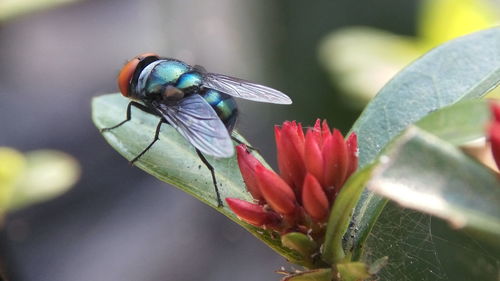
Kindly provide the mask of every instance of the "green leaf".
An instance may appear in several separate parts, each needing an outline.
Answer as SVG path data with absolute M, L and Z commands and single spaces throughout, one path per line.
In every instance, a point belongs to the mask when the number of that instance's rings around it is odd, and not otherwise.
M 431 113 L 416 123 L 418 127 L 452 144 L 459 146 L 478 139 L 485 136 L 485 128 L 490 119 L 491 115 L 489 107 L 489 102 L 484 100 L 469 100 L 449 106 L 443 108 L 437 111 Z
M 484 239 L 500 248 L 498 242 L 500 238 L 500 182 L 492 171 L 468 157 L 457 148 L 450 144 L 432 135 L 414 127 L 406 131 L 380 158 L 380 163 L 373 172 L 368 188 L 385 197 L 395 201 L 401 205 L 448 221 L 454 228 L 466 230 L 477 235 L 479 239 Z
M 287 259 L 294 260 L 300 259 L 296 252 L 282 246 L 279 237 L 272 236 L 269 232 L 240 221 L 226 205 L 220 208 L 217 207 L 217 202 L 210 172 L 198 157 L 193 147 L 171 126 L 163 125 L 161 129 L 160 140 L 137 161 L 135 165 L 148 173 L 165 182 L 173 185 L 197 198 L 242 226 Z M 102 134 L 109 144 L 128 160 L 132 159 L 148 146 L 153 139 L 155 131 L 159 118 L 136 109 L 132 107 L 132 120 L 119 127 Z M 236 158 L 218 159 L 207 156 L 207 159 L 215 169 L 219 190 L 222 198 L 238 198 L 251 201 L 252 197 L 246 190 L 238 166 Z M 118 94 L 110 94 L 94 98 L 92 104 L 92 115 L 94 123 L 98 129 L 114 126 L 125 119 L 126 108 L 129 100 Z M 256 155 L 262 163 L 266 163 L 260 156 Z M 237 138 L 244 140 L 241 136 Z
M 431 51 L 402 71 L 385 86 L 367 107 L 351 129 L 358 134 L 360 157 L 360 166 L 362 167 L 373 161 L 390 140 L 399 134 L 410 125 L 428 114 L 441 108 L 463 100 L 473 99 L 481 97 L 497 85 L 500 80 L 500 28 L 494 28 L 453 40 Z M 384 206 L 386 200 L 370 191 L 365 191 L 362 196 L 356 208 L 353 218 L 354 227 L 346 233 L 346 239 L 355 246 L 355 259 L 360 252 L 364 241 Z
M 353 211 L 367 183 L 371 176 L 373 166 L 367 166 L 353 175 L 352 175 L 343 187 L 336 199 L 329 217 L 329 219 L 325 236 L 325 242 L 323 246 L 322 256 L 323 260 L 329 264 L 334 264 L 343 262 L 346 257 L 346 253 L 344 251 L 343 238 L 350 224 Z M 347 247 L 350 248 L 352 244 Z

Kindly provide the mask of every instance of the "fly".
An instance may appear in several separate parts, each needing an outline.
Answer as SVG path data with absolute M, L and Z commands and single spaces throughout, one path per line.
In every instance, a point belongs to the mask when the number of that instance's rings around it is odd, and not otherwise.
M 179 60 L 168 58 L 162 58 L 153 53 L 145 53 L 130 60 L 121 70 L 117 82 L 122 95 L 132 100 L 127 107 L 125 120 L 112 127 L 101 129 L 102 133 L 114 129 L 124 124 L 131 119 L 131 107 L 133 106 L 143 111 L 160 117 L 153 141 L 130 162 L 133 163 L 148 151 L 159 138 L 161 125 L 165 123 L 175 128 L 195 149 L 200 159 L 210 171 L 217 196 L 217 203 L 220 208 L 222 204 L 213 167 L 208 161 L 203 154 L 221 158 L 233 157 L 234 151 L 232 140 L 241 143 L 237 138 L 230 136 L 238 116 L 238 109 L 234 97 L 260 102 L 280 104 L 292 104 L 291 98 L 279 91 L 271 88 L 234 77 L 208 72 L 201 66 L 191 66 Z

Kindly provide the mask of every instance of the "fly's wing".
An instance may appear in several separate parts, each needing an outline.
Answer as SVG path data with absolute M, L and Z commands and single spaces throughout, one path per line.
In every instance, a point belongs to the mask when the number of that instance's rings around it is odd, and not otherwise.
M 215 73 L 205 73 L 204 76 L 203 86 L 215 90 L 219 91 L 232 96 L 245 99 L 259 102 L 263 102 L 279 104 L 291 104 L 292 102 L 288 96 L 277 90 L 258 84 L 237 78 Z
M 211 106 L 198 94 L 195 94 L 184 98 L 175 105 L 168 105 L 160 103 L 152 103 L 168 122 L 172 126 L 195 147 L 205 154 L 217 157 L 224 158 L 231 157 L 234 153 L 234 148 L 229 134 L 225 126 Z

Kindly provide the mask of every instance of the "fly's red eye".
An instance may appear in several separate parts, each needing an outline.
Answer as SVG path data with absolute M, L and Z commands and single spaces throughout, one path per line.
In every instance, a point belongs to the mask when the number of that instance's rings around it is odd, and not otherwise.
M 154 53 L 145 53 L 135 57 L 124 65 L 120 72 L 117 80 L 118 84 L 118 86 L 123 96 L 128 97 L 129 97 L 130 93 L 129 92 L 129 85 L 137 66 L 141 60 L 147 57 L 152 56 L 158 57 L 158 55 Z

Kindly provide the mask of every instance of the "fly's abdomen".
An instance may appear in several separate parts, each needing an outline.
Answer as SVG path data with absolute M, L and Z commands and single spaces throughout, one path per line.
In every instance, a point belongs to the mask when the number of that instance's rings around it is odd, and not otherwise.
M 199 72 L 193 71 L 189 72 L 187 72 L 181 75 L 177 80 L 175 87 L 185 92 L 196 91 L 198 90 L 202 83 L 202 76 Z
M 232 97 L 228 95 L 215 90 L 205 88 L 198 93 L 210 104 L 224 124 L 230 133 L 232 131 L 236 123 L 238 113 L 238 109 L 235 101 Z

